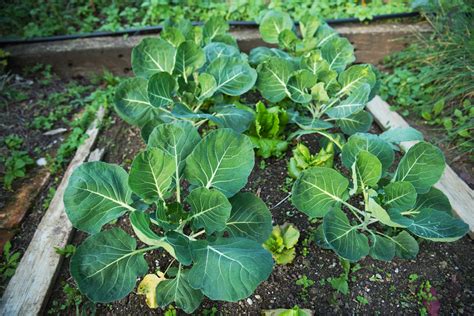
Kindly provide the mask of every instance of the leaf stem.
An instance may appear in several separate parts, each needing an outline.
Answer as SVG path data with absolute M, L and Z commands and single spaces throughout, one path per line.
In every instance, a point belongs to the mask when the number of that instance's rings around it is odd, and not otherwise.
M 190 236 L 191 238 L 195 238 L 205 233 L 205 230 L 202 230 Z

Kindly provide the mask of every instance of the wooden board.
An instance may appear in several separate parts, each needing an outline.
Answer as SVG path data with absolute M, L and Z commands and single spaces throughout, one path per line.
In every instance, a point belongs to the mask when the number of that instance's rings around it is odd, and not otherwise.
M 47 300 L 51 288 L 59 271 L 62 257 L 56 253 L 54 247 L 64 248 L 69 242 L 73 228 L 65 212 L 63 200 L 63 196 L 70 177 L 75 168 L 82 164 L 88 156 L 97 138 L 99 127 L 104 115 L 104 108 L 99 108 L 95 120 L 86 132 L 89 136 L 79 148 L 68 167 L 60 184 L 57 189 L 48 209 L 41 220 L 29 245 L 18 266 L 15 274 L 10 281 L 0 302 L 0 315 L 39 315 Z
M 469 236 L 474 239 L 474 193 L 472 189 L 447 165 L 441 179 L 435 185 L 435 187 L 442 191 L 449 199 L 455 214 L 461 219 L 469 225 L 470 229 Z M 409 127 L 409 124 L 397 113 L 389 109 L 389 105 L 378 96 L 376 96 L 367 106 L 368 110 L 372 113 L 377 124 L 385 130 L 392 128 L 404 128 Z M 406 151 L 417 142 L 404 142 L 399 145 L 405 151 Z

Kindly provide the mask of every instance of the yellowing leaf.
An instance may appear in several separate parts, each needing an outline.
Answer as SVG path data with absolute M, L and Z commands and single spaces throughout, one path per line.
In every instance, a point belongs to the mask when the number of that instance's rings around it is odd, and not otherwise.
M 162 273 L 158 272 L 159 276 L 156 274 L 147 274 L 143 279 L 138 286 L 137 290 L 137 294 L 146 296 L 146 304 L 151 308 L 158 308 L 158 305 L 156 301 L 156 288 L 158 284 L 162 281 L 166 279 Z

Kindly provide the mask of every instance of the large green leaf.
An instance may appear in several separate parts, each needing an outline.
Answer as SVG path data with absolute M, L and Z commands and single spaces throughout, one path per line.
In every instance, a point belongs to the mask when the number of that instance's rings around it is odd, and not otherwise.
M 236 57 L 221 57 L 212 61 L 207 68 L 206 72 L 212 75 L 216 81 L 216 91 L 219 92 L 234 96 L 240 96 L 252 88 L 256 82 L 257 76 L 255 69 L 251 68 L 246 62 Z
M 301 103 L 307 103 L 311 101 L 312 97 L 310 89 L 316 84 L 317 78 L 315 75 L 308 70 L 303 69 L 297 72 L 289 78 L 287 85 L 287 89 L 289 96 L 294 102 Z
M 436 210 L 445 212 L 451 215 L 452 208 L 449 200 L 443 192 L 433 187 L 426 193 L 422 194 L 418 194 L 416 204 L 414 208 L 417 212 L 418 211 L 424 208 L 428 208 Z
M 326 23 L 323 23 L 318 29 L 315 35 L 318 45 L 318 47 L 321 47 L 325 45 L 330 41 L 335 38 L 339 36 L 338 32 L 331 27 Z
M 289 95 L 287 84 L 294 70 L 293 64 L 287 60 L 279 57 L 272 57 L 265 62 L 261 67 L 258 74 L 257 87 L 263 97 L 272 102 L 279 102 Z
M 114 228 L 89 237 L 78 247 L 71 259 L 70 266 L 70 271 L 80 290 L 84 294 L 93 302 L 107 303 L 121 299 L 129 294 L 135 286 L 137 277 L 145 274 L 148 269 L 147 263 L 143 257 L 142 250 L 136 250 L 136 240 L 129 236 L 120 228 Z
M 208 297 L 213 300 L 221 300 L 235 302 L 249 296 L 261 282 L 267 279 L 272 270 L 273 262 L 271 254 L 258 243 L 252 240 L 241 238 L 218 238 L 214 241 L 210 242 L 203 240 L 198 240 L 191 245 L 194 264 L 189 274 L 189 282 L 193 288 L 199 289 Z
M 339 209 L 333 209 L 324 216 L 323 223 L 323 230 L 325 238 L 329 246 L 340 256 L 350 261 L 356 261 L 369 254 L 369 246 L 367 237 L 365 235 L 358 232 L 358 226 L 351 226 L 351 225 L 347 217 L 343 211 Z
M 211 75 L 207 73 L 202 73 L 198 75 L 198 80 L 200 91 L 198 98 L 198 100 L 202 102 L 204 100 L 210 97 L 215 93 L 217 86 L 217 84 L 215 78 Z
M 291 18 L 288 14 L 277 11 L 269 11 L 265 14 L 260 22 L 259 29 L 262 38 L 265 42 L 274 44 L 278 43 L 278 37 L 280 33 L 284 30 L 291 30 L 293 27 L 293 22 Z
M 350 64 L 355 61 L 354 49 L 353 47 L 347 38 L 339 37 L 335 37 L 331 39 L 321 47 L 321 53 L 324 59 L 328 61 L 330 68 L 340 73 Z
M 177 166 L 172 156 L 161 149 L 154 147 L 156 148 L 150 148 L 142 152 L 135 157 L 131 166 L 128 182 L 132 191 L 142 198 L 145 202 L 150 203 L 159 199 L 163 200 L 167 197 L 168 191 L 172 182 L 172 178 L 176 171 Z
M 191 241 L 188 236 L 185 235 L 176 231 L 170 231 L 166 233 L 166 242 L 172 246 L 175 254 L 175 258 L 183 265 L 190 265 L 192 262 L 192 257 L 190 247 L 190 243 Z
M 315 34 L 318 29 L 322 24 L 322 21 L 317 17 L 307 13 L 300 19 L 299 24 L 300 32 L 303 38 L 312 38 Z
M 229 26 L 227 22 L 221 17 L 217 16 L 214 16 L 209 19 L 206 22 L 203 27 L 203 36 L 206 41 L 212 41 L 216 36 L 225 34 L 229 29 Z
M 148 84 L 148 97 L 152 106 L 157 107 L 164 107 L 173 103 L 173 95 L 176 88 L 176 82 L 174 78 L 170 74 L 166 72 L 158 72 L 150 77 Z
M 65 209 L 68 216 L 74 227 L 92 234 L 98 233 L 103 225 L 121 216 L 128 210 L 135 210 L 128 204 L 132 203 L 131 195 L 132 193 L 128 186 L 128 175 L 121 167 L 103 162 L 90 162 L 83 164 L 74 170 L 64 194 L 64 199 Z
M 192 74 L 196 70 L 203 66 L 205 62 L 205 55 L 203 50 L 192 41 L 185 41 L 179 45 L 176 54 L 176 64 L 175 62 L 174 72 L 177 73 L 186 78 Z
M 362 85 L 367 84 L 369 85 L 369 92 L 376 82 L 376 76 L 373 70 L 371 65 L 353 65 L 340 74 L 338 78 L 341 88 L 338 92 L 338 94 L 351 94 L 351 92 L 359 89 Z
M 352 135 L 356 133 L 364 133 L 368 131 L 372 125 L 373 121 L 373 116 L 366 111 L 362 110 L 347 117 L 341 118 L 337 120 L 337 125 L 341 128 L 342 132 L 348 135 Z
M 165 26 L 161 32 L 160 33 L 160 38 L 166 41 L 174 47 L 176 48 L 182 43 L 186 40 L 186 39 L 183 33 L 177 28 L 173 26 Z
M 393 150 L 390 145 L 390 144 L 380 139 L 377 135 L 361 133 L 358 133 L 353 135 L 349 138 L 347 143 L 343 146 L 342 151 L 342 162 L 347 168 L 351 168 L 351 167 L 360 151 L 367 151 L 376 156 L 382 164 L 384 170 L 388 169 L 394 161 L 394 154 Z
M 377 219 L 382 223 L 388 226 L 393 227 L 406 227 L 410 226 L 413 222 L 412 220 L 403 216 L 397 211 L 387 211 L 381 206 L 373 199 L 369 197 L 367 208 L 371 215 L 373 217 Z
M 377 235 L 371 235 L 370 238 L 371 242 L 369 254 L 372 258 L 379 260 L 387 261 L 391 261 L 395 255 L 396 249 L 396 245 L 394 241 L 385 237 Z
M 132 78 L 123 81 L 116 89 L 115 94 L 115 108 L 120 117 L 128 123 L 133 125 L 142 126 L 151 121 L 159 121 L 163 110 L 155 107 L 151 105 L 148 96 L 148 92 L 147 88 L 148 84 L 148 80 L 141 78 Z
M 229 128 L 233 129 L 236 133 L 242 133 L 249 129 L 250 125 L 254 121 L 255 115 L 251 112 L 247 110 L 237 107 L 233 105 L 223 105 L 212 108 L 212 111 L 215 112 L 213 120 L 219 127 L 224 128 Z
M 171 74 L 174 68 L 175 62 L 176 49 L 166 41 L 160 38 L 146 38 L 141 41 L 139 45 L 133 48 L 131 58 L 132 67 L 135 75 L 139 77 L 148 78 L 158 72 L 167 72 Z
M 412 183 L 418 193 L 426 193 L 441 177 L 445 168 L 445 161 L 444 156 L 440 149 L 426 142 L 420 142 L 410 148 L 401 160 L 398 166 L 394 180 L 397 181 L 407 181 Z
M 378 158 L 372 154 L 366 151 L 360 151 L 357 157 L 355 169 L 357 175 L 358 181 L 362 182 L 366 186 L 373 187 L 377 186 L 379 180 L 380 180 L 382 173 L 382 165 Z
M 204 48 L 206 59 L 209 63 L 214 60 L 220 57 L 238 57 L 240 56 L 240 52 L 238 48 L 231 45 L 228 45 L 224 43 L 218 42 L 213 42 L 208 44 L 204 47 Z
M 420 237 L 434 241 L 449 242 L 457 240 L 463 237 L 469 230 L 469 226 L 461 220 L 453 217 L 445 212 L 427 208 L 420 209 L 420 213 L 413 218 L 414 221 L 412 225 L 407 228 L 412 233 Z
M 231 237 L 242 237 L 254 240 L 260 243 L 262 243 L 267 240 L 272 230 L 272 216 L 265 203 L 260 198 L 249 192 L 239 193 L 230 199 L 232 209 L 230 217 L 226 224 L 226 230 Z
M 250 52 L 249 59 L 249 63 L 255 66 L 256 66 L 268 60 L 269 58 L 274 57 L 281 57 L 288 60 L 292 59 L 292 57 L 287 53 L 279 49 L 261 46 L 259 47 L 253 48 Z
M 408 141 L 422 141 L 423 139 L 423 134 L 417 130 L 413 128 L 409 127 L 405 128 L 392 128 L 380 134 L 380 138 L 390 143 L 399 144 L 397 143 Z
M 393 237 L 393 239 L 396 244 L 396 256 L 405 259 L 415 259 L 419 251 L 419 247 L 418 243 L 409 233 L 405 231 L 401 231 L 398 235 Z
M 190 204 L 191 207 L 189 221 L 191 221 L 193 230 L 195 231 L 201 228 L 204 228 L 207 234 L 211 234 L 217 231 L 222 231 L 226 227 L 226 223 L 229 218 L 231 210 L 231 205 L 224 194 L 219 191 L 212 189 L 211 190 L 203 187 L 199 187 L 190 192 L 185 201 Z
M 251 172 L 254 164 L 254 158 L 253 145 L 247 136 L 235 133 L 232 129 L 219 129 L 210 133 L 196 146 L 192 152 L 186 159 L 186 166 L 185 173 L 186 177 L 191 184 L 208 188 L 212 187 L 218 189 L 228 197 L 232 196 L 244 187 Z
M 166 306 L 173 302 L 175 303 L 177 307 L 181 309 L 186 313 L 191 314 L 198 308 L 203 299 L 203 295 L 200 290 L 193 289 L 190 284 L 189 279 L 189 270 L 184 270 L 179 267 L 176 276 L 172 279 L 163 280 L 156 286 L 156 298 L 159 306 Z
M 334 169 L 322 167 L 313 167 L 302 172 L 294 184 L 292 191 L 292 201 L 296 208 L 312 218 L 325 216 L 329 211 L 340 205 L 340 203 L 346 199 L 345 194 L 349 184 L 347 179 Z
M 370 92 L 370 85 L 366 84 L 362 84 L 356 89 L 352 90 L 349 96 L 337 105 L 329 109 L 326 113 L 329 117 L 337 119 L 348 117 L 362 110 L 366 106 Z
M 387 208 L 399 211 L 399 212 L 408 210 L 414 206 L 417 198 L 417 194 L 415 189 L 411 183 L 404 181 L 399 182 L 394 182 L 389 184 L 384 187 L 385 195 L 384 199 L 384 203 Z

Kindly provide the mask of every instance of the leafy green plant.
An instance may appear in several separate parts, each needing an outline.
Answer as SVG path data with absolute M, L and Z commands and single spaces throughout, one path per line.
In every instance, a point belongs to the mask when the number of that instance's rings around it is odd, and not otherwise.
M 301 309 L 297 306 L 292 307 L 294 308 L 284 310 L 282 311 L 279 310 L 277 314 L 276 312 L 274 315 L 277 316 L 309 316 L 310 314 L 305 311 L 306 310 Z M 269 314 L 270 315 L 264 314 L 268 316 L 273 316 L 273 314 Z
M 263 245 L 266 249 L 270 251 L 277 264 L 284 265 L 291 263 L 294 259 L 296 255 L 296 251 L 295 246 L 297 244 L 300 234 L 299 230 L 292 224 L 288 223 L 284 223 L 286 224 L 274 226 L 270 237 L 265 241 Z
M 314 166 L 321 166 L 331 168 L 333 167 L 334 159 L 334 143 L 328 142 L 325 148 L 321 148 L 319 152 L 315 155 L 311 154 L 307 146 L 302 143 L 298 143 L 293 151 L 293 155 L 290 159 L 288 166 L 288 173 L 291 177 L 296 179 L 302 171 Z
M 69 312 L 74 309 L 76 315 L 95 315 L 96 309 L 95 305 L 91 302 L 86 299 L 75 286 L 72 286 L 66 282 L 62 282 L 62 291 L 64 295 L 64 301 L 54 300 L 53 299 L 51 308 L 48 310 L 48 314 L 59 314 L 62 312 Z
M 349 275 L 351 271 L 351 265 L 349 261 L 341 258 L 340 261 L 341 265 L 343 268 L 343 273 L 338 277 L 333 277 L 327 278 L 327 282 L 331 285 L 332 288 L 338 292 L 344 294 L 342 295 L 347 295 L 349 292 Z
M 55 251 L 56 253 L 61 255 L 67 258 L 71 256 L 75 253 L 76 249 L 75 245 L 69 244 L 63 248 L 55 247 Z
M 13 276 L 19 263 L 19 260 L 21 256 L 21 252 L 11 252 L 11 245 L 10 241 L 7 241 L 4 246 L 3 249 L 3 259 L 0 263 L 0 274 L 2 281 L 4 281 Z
M 11 191 L 12 187 L 13 181 L 18 178 L 26 177 L 26 171 L 29 166 L 34 164 L 34 162 L 27 152 L 14 150 L 10 152 L 9 156 L 5 158 L 1 156 L 1 160 L 5 163 L 5 169 L 3 177 L 4 188 Z
M 442 176 L 445 166 L 444 157 L 440 149 L 426 142 L 420 142 L 410 148 L 400 161 L 394 175 L 388 172 L 394 160 L 394 144 L 403 141 L 421 139 L 415 130 L 392 129 L 378 136 L 360 133 L 351 136 L 342 149 L 342 164 L 352 172 L 352 182 L 336 170 L 323 167 L 313 167 L 302 172 L 293 186 L 292 201 L 296 208 L 311 218 L 323 218 L 323 222 L 317 229 L 315 238 L 320 246 L 333 250 L 341 257 L 350 261 L 357 261 L 368 255 L 375 259 L 390 261 L 395 256 L 407 259 L 415 258 L 419 250 L 418 243 L 412 235 L 433 241 L 446 242 L 454 241 L 464 236 L 470 227 L 463 221 L 452 216 L 449 200 L 440 190 L 432 187 Z M 363 202 L 363 210 L 347 201 L 360 196 Z
M 18 135 L 14 134 L 9 134 L 11 135 L 6 136 L 4 140 L 4 142 L 8 149 L 12 150 L 16 150 L 20 149 L 24 141 L 22 137 Z
M 253 87 L 257 77 L 256 71 L 249 65 L 245 54 L 241 54 L 234 38 L 227 33 L 229 26 L 223 19 L 212 18 L 201 27 L 193 25 L 185 19 L 175 23 L 170 22 L 166 24 L 160 38 L 145 38 L 132 52 L 132 68 L 137 77 L 126 80 L 118 86 L 115 97 L 115 104 L 118 114 L 128 123 L 141 127 L 145 141 L 153 128 L 160 123 L 176 120 L 188 120 L 199 126 L 209 120 L 218 127 L 231 128 L 240 133 L 248 129 L 253 119 L 252 113 L 242 106 L 234 105 L 232 97 L 239 96 Z
M 304 275 L 297 280 L 295 281 L 296 285 L 301 286 L 301 295 L 304 301 L 305 300 L 308 298 L 308 289 L 314 285 L 315 283 L 315 281 L 309 278 L 305 275 Z
M 287 150 L 288 142 L 282 139 L 283 133 L 288 122 L 288 116 L 285 110 L 278 106 L 271 107 L 267 109 L 262 102 L 257 102 L 255 112 L 256 112 L 255 119 L 248 133 L 252 141 L 258 150 L 257 151 L 257 155 L 266 158 L 273 156 L 279 157 Z
M 156 298 L 158 305 L 163 307 L 171 303 L 191 314 L 200 304 L 204 296 L 214 300 L 237 301 L 249 296 L 262 281 L 271 273 L 273 262 L 271 254 L 261 246 L 271 232 L 271 214 L 263 201 L 251 193 L 239 193 L 246 183 L 254 164 L 253 146 L 248 137 L 225 128 L 212 131 L 202 139 L 194 126 L 188 121 L 159 124 L 149 135 L 147 149 L 138 154 L 133 161 L 129 174 L 119 166 L 100 162 L 85 163 L 74 171 L 65 192 L 64 201 L 67 215 L 75 227 L 91 234 L 77 249 L 71 259 L 71 273 L 81 292 L 94 302 L 110 302 L 123 298 L 134 288 L 137 277 L 146 274 L 148 267 L 143 254 L 163 247 L 173 259 L 170 267 L 164 272 L 166 279 L 158 283 L 156 289 Z M 101 231 L 102 226 L 124 215 L 128 215 L 133 230 L 140 241 L 148 246 L 137 248 L 137 242 L 119 227 Z M 184 178 L 189 186 L 181 186 Z

